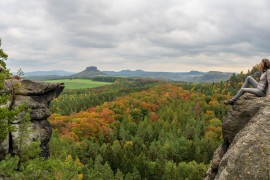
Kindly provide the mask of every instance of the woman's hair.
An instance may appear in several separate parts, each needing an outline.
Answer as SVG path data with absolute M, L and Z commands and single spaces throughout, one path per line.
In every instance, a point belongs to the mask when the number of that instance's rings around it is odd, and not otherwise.
M 262 66 L 260 68 L 261 71 L 264 72 L 268 70 L 266 69 L 270 69 L 270 61 L 267 59 L 262 59 L 261 64 L 262 62 Z

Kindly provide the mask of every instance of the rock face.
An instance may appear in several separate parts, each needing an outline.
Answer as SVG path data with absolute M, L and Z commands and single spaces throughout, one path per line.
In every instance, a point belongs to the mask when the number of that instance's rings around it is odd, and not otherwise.
M 270 102 L 264 97 L 260 98 L 250 94 L 244 94 L 232 107 L 223 121 L 223 133 L 224 143 L 215 151 L 212 163 L 212 167 L 208 170 L 206 180 L 221 180 L 242 179 L 246 180 L 263 179 L 270 179 Z
M 25 103 L 30 113 L 31 126 L 29 130 L 30 132 L 26 142 L 22 143 L 29 143 L 40 139 L 41 145 L 41 152 L 42 157 L 49 158 L 49 141 L 52 133 L 52 129 L 47 119 L 50 115 L 49 105 L 51 101 L 60 95 L 64 88 L 63 83 L 48 83 L 35 81 L 25 80 L 7 80 L 5 83 L 5 91 L 9 93 L 11 97 L 9 104 L 8 103 L 10 109 L 14 109 L 20 105 Z M 16 132 L 11 132 L 6 139 L 0 146 L 0 159 L 2 159 L 9 153 L 14 154 L 18 154 L 20 144 L 19 142 L 20 136 L 19 134 L 20 122 L 22 119 L 24 113 L 20 113 L 18 118 L 11 122 L 16 128 Z

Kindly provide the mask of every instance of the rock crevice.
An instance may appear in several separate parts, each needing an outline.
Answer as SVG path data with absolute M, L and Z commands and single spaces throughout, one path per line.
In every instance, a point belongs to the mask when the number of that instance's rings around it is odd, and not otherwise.
M 31 126 L 29 127 L 30 133 L 25 143 L 29 143 L 38 140 L 40 140 L 41 153 L 42 157 L 47 158 L 49 157 L 49 141 L 52 133 L 52 129 L 47 119 L 51 113 L 49 107 L 51 101 L 56 98 L 60 95 L 64 88 L 64 83 L 49 83 L 37 81 L 25 80 L 24 79 L 18 80 L 14 79 L 10 79 L 5 82 L 5 92 L 10 94 L 10 100 L 8 104 L 10 109 L 14 109 L 23 104 L 25 104 L 27 109 L 29 110 L 30 116 Z M 2 159 L 8 154 L 18 154 L 19 149 L 19 145 L 18 141 L 19 137 L 19 125 L 23 117 L 24 113 L 20 113 L 18 117 L 11 122 L 16 129 L 16 131 L 9 133 L 9 134 L 5 141 L 0 144 L 0 159 Z
M 263 97 L 259 98 L 251 94 L 244 94 L 232 107 L 223 121 L 222 127 L 223 129 L 223 144 L 215 151 L 211 167 L 208 171 L 207 177 L 205 179 L 209 180 L 242 179 L 248 180 L 259 179 L 270 179 L 270 101 Z

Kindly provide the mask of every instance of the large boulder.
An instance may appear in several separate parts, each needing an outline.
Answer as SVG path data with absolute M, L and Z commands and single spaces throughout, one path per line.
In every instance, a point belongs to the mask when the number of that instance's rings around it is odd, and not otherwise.
M 30 117 L 31 125 L 28 129 L 29 130 L 29 134 L 25 143 L 30 143 L 39 140 L 41 149 L 41 155 L 45 158 L 49 158 L 49 141 L 52 133 L 52 129 L 47 119 L 51 115 L 49 108 L 50 102 L 54 99 L 58 97 L 64 88 L 64 83 L 50 83 L 35 81 L 20 79 L 10 79 L 5 82 L 5 92 L 10 94 L 10 100 L 8 104 L 10 109 L 14 109 L 23 104 L 25 104 L 30 113 Z M 6 139 L 0 146 L 0 159 L 2 159 L 9 153 L 14 154 L 18 154 L 20 147 L 21 142 L 19 142 L 20 138 L 19 130 L 21 121 L 25 114 L 23 111 L 18 117 L 11 122 L 14 127 L 16 127 L 16 131 L 11 132 Z
M 215 151 L 211 167 L 208 171 L 208 176 L 204 179 L 210 180 L 214 179 L 219 180 L 244 179 L 244 180 L 265 179 L 270 179 L 270 101 L 263 97 L 259 98 L 251 94 L 244 94 L 232 107 L 223 121 L 223 133 L 224 143 Z

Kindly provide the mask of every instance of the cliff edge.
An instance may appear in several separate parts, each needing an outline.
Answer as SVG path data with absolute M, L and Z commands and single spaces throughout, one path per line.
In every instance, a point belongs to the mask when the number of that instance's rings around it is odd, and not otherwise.
M 21 80 L 11 79 L 5 81 L 5 92 L 10 94 L 10 100 L 8 103 L 9 109 L 14 109 L 20 105 L 26 103 L 27 108 L 30 113 L 30 117 L 31 125 L 29 131 L 30 133 L 28 137 L 27 142 L 22 143 L 29 143 L 35 141 L 40 140 L 41 154 L 42 157 L 47 158 L 49 157 L 49 141 L 52 133 L 52 129 L 47 119 L 50 115 L 49 105 L 51 101 L 60 95 L 64 88 L 64 83 L 50 83 L 35 81 L 20 79 Z M 7 154 L 18 154 L 19 149 L 19 134 L 20 122 L 23 117 L 21 113 L 15 120 L 10 123 L 17 128 L 16 130 L 10 133 L 6 139 L 0 146 L 0 159 L 4 159 Z
M 263 97 L 259 98 L 251 94 L 244 94 L 232 107 L 223 121 L 222 127 L 223 129 L 223 137 L 224 141 L 222 145 L 216 149 L 212 162 L 212 167 L 208 170 L 206 180 L 220 180 L 243 179 L 247 180 L 262 179 L 270 179 L 270 101 Z

